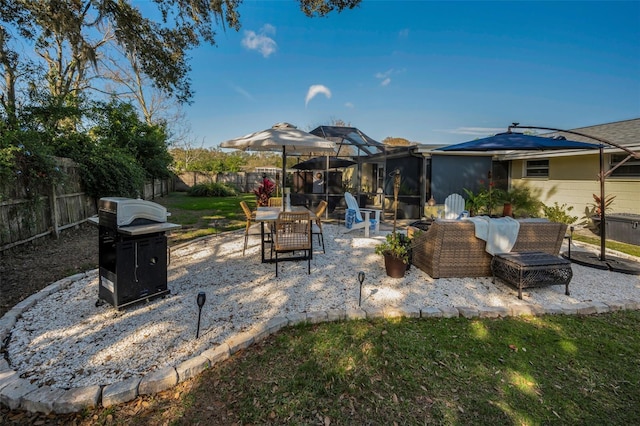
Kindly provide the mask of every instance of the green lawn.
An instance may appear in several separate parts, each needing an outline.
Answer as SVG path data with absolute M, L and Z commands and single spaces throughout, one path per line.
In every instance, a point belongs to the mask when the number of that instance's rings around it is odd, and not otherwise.
M 218 400 L 227 402 L 227 410 L 236 413 L 239 424 L 316 424 L 318 416 L 335 424 L 529 424 L 637 424 L 640 419 L 640 342 L 638 336 L 639 311 L 595 316 L 553 316 L 498 319 L 414 319 L 343 322 L 301 326 L 285 330 L 262 344 L 205 373 L 193 395 L 195 403 L 184 415 L 191 421 L 207 421 L 206 412 L 199 403 L 203 394 L 215 388 Z
M 189 241 L 193 239 L 226 231 L 244 228 L 246 222 L 244 214 L 239 203 L 243 200 L 247 202 L 250 208 L 255 209 L 256 205 L 256 196 L 252 194 L 242 194 L 231 197 L 192 197 L 183 192 L 173 192 L 167 196 L 153 200 L 166 207 L 171 216 L 168 221 L 182 225 L 182 229 L 172 232 L 169 236 L 169 244 L 173 245 Z

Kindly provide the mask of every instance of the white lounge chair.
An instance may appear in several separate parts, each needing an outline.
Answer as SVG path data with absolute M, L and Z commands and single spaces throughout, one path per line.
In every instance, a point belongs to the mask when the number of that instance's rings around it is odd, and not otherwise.
M 445 200 L 444 205 L 444 219 L 460 219 L 462 214 L 465 209 L 465 201 L 463 197 L 457 193 L 453 193 L 448 196 Z
M 375 234 L 377 234 L 379 230 L 381 209 L 360 209 L 356 200 L 350 192 L 345 192 L 344 196 L 347 205 L 347 209 L 345 215 L 345 225 L 349 232 L 355 229 L 364 229 L 365 237 L 369 237 L 370 230 Z M 373 219 L 371 216 L 373 213 Z

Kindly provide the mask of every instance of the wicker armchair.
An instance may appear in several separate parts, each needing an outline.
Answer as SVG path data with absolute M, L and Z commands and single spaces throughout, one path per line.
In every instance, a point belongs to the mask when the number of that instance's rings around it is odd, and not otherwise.
M 456 221 L 436 220 L 431 225 L 428 230 L 416 236 L 413 241 L 412 263 L 433 278 L 450 277 L 472 277 L 491 276 L 491 264 L 492 256 L 485 251 L 486 242 L 475 237 L 475 227 L 473 223 L 468 221 Z M 521 221 L 517 239 L 512 252 L 539 251 L 558 256 L 563 241 L 567 226 L 566 224 L 551 222 L 531 222 Z
M 241 208 L 242 208 L 245 215 L 246 221 L 245 232 L 244 236 L 243 257 L 247 247 L 248 239 L 249 235 L 261 235 L 261 231 L 260 224 L 255 222 L 255 212 L 252 212 L 245 201 L 240 201 Z
M 318 205 L 315 212 L 316 217 L 315 221 L 312 225 L 312 234 L 318 236 L 318 240 L 322 246 L 323 253 L 325 253 L 325 249 L 323 233 L 322 228 L 322 222 L 321 218 L 325 213 L 328 203 L 327 201 L 321 200 Z
M 283 201 L 282 197 L 270 197 L 268 201 L 268 206 L 271 207 L 281 207 L 283 202 Z
M 281 212 L 276 220 L 273 232 L 273 240 L 272 249 L 275 253 L 276 277 L 278 277 L 278 262 L 286 260 L 307 260 L 308 266 L 308 274 L 310 274 L 310 261 L 312 257 L 312 245 L 311 222 L 309 212 Z M 294 255 L 288 257 L 278 258 L 281 253 L 294 253 Z M 302 255 L 295 255 L 296 252 L 302 252 Z

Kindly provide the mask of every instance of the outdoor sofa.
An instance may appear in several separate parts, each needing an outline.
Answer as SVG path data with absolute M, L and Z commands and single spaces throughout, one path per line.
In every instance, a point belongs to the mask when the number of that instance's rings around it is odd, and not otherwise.
M 433 278 L 452 277 L 480 277 L 492 275 L 491 266 L 492 256 L 485 251 L 486 241 L 475 237 L 475 226 L 473 222 L 461 220 L 446 220 L 436 219 L 429 227 L 427 231 L 418 233 L 413 240 L 412 264 L 424 271 Z M 543 252 L 558 256 L 567 228 L 567 224 L 527 219 L 521 221 L 516 241 L 511 252 Z

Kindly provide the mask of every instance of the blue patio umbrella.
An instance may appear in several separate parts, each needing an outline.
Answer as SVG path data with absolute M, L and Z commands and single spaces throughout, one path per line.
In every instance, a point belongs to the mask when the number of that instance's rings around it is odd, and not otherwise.
M 441 151 L 499 151 L 522 150 L 555 150 L 578 149 L 599 149 L 602 145 L 568 140 L 562 136 L 558 137 L 546 137 L 509 132 L 505 132 L 491 136 L 471 141 L 438 148 L 434 150 Z
M 441 147 L 434 150 L 439 151 L 455 151 L 462 152 L 485 151 L 506 151 L 521 150 L 525 151 L 564 150 L 575 150 L 598 149 L 600 157 L 601 176 L 603 176 L 603 144 L 596 144 L 567 140 L 564 136 L 548 137 L 509 132 L 496 134 L 496 135 L 467 142 Z M 601 249 L 600 260 L 605 261 L 605 222 L 604 209 L 602 209 L 601 218 Z M 604 200 L 604 183 L 602 179 L 601 184 L 601 199 Z

